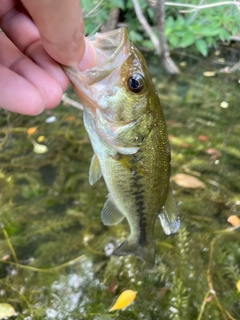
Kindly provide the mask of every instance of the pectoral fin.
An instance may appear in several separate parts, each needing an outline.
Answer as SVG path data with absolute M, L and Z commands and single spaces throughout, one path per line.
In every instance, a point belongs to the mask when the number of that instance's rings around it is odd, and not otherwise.
M 164 231 L 167 235 L 177 232 L 180 226 L 180 222 L 178 210 L 176 203 L 173 197 L 171 188 L 169 188 L 168 194 L 163 208 L 160 214 L 158 214 L 162 227 Z
M 101 218 L 104 225 L 115 225 L 119 223 L 123 220 L 124 216 L 119 210 L 114 203 L 111 198 L 109 194 L 107 199 L 101 212 Z
M 112 122 L 106 119 L 105 115 L 97 108 L 96 114 L 97 124 L 97 133 L 106 144 L 110 146 L 120 154 L 133 154 L 137 153 L 141 144 L 138 138 L 139 135 L 142 136 L 142 134 L 135 134 L 136 126 L 140 128 L 140 124 L 137 125 L 136 119 L 129 122 L 117 121 Z M 137 136 L 137 139 L 132 138 Z
M 94 154 L 91 161 L 89 172 L 89 183 L 92 185 L 98 180 L 101 178 L 102 174 L 101 168 L 98 160 L 97 156 Z

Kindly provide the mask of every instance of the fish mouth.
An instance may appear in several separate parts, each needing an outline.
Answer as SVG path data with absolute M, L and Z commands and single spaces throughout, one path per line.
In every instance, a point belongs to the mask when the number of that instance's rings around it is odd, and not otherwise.
M 103 33 L 97 33 L 92 36 L 87 38 L 91 43 L 95 50 L 97 59 L 97 64 L 93 68 L 82 71 L 76 69 L 68 66 L 62 66 L 64 70 L 74 85 L 78 89 L 87 93 L 87 87 L 99 82 L 108 76 L 114 70 L 123 64 L 125 60 L 129 57 L 130 53 L 130 47 L 131 45 L 128 39 L 128 33 L 126 28 L 121 28 L 109 32 Z

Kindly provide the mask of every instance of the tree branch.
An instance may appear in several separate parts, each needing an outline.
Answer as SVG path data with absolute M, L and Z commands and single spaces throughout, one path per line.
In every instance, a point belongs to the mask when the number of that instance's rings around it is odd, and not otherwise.
M 135 12 L 139 21 L 144 29 L 148 35 L 154 46 L 158 55 L 159 53 L 160 55 L 161 51 L 159 41 L 157 37 L 156 37 L 147 21 L 142 12 L 139 4 L 137 0 L 132 0 L 134 6 Z
M 184 13 L 189 12 L 193 12 L 198 10 L 205 9 L 218 6 L 227 5 L 235 5 L 239 8 L 238 9 L 240 8 L 240 3 L 236 0 L 234 1 L 227 1 L 216 3 L 201 5 L 195 5 L 179 3 L 171 2 L 165 2 L 165 5 L 171 6 L 175 6 L 182 7 L 193 8 L 189 10 L 180 10 L 180 12 Z
M 165 40 L 164 31 L 164 0 L 158 0 L 156 5 L 154 7 L 152 3 L 148 1 L 148 3 L 153 9 L 154 10 L 157 22 L 157 26 L 158 30 L 159 38 L 156 37 L 141 10 L 138 0 L 132 0 L 137 17 L 142 26 L 148 35 L 154 46 L 157 53 L 160 57 L 162 61 L 163 65 L 167 72 L 171 73 L 169 74 L 174 74 L 179 73 L 179 70 L 175 64 L 170 57 L 170 55 L 167 44 Z
M 171 58 L 170 55 L 169 51 L 168 46 L 165 39 L 164 30 L 165 15 L 164 6 L 164 0 L 157 0 L 154 12 L 156 17 L 159 39 L 160 48 L 161 52 L 160 53 L 164 67 L 171 74 L 175 74 L 179 73 L 179 70 Z

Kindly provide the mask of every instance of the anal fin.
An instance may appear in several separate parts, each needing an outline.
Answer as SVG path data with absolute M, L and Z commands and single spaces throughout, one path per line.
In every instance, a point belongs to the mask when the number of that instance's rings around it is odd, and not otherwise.
M 104 225 L 115 225 L 121 222 L 124 218 L 124 216 L 116 206 L 112 199 L 110 195 L 108 195 L 108 197 L 101 212 L 101 218 Z

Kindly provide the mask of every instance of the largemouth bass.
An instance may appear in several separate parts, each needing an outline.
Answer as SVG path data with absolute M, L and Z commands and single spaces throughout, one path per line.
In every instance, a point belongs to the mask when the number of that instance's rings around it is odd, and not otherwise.
M 150 266 L 154 266 L 155 254 L 155 244 L 153 238 L 153 226 L 158 215 L 166 235 L 176 232 L 180 225 L 177 209 L 169 186 L 170 166 L 170 150 L 164 117 L 158 96 L 150 77 L 144 58 L 135 46 L 129 40 L 126 28 L 122 28 L 102 34 L 98 33 L 88 39 L 96 50 L 97 58 L 97 64 L 94 68 L 81 72 L 70 67 L 63 67 L 71 81 L 75 91 L 83 105 L 83 113 L 84 123 L 94 151 L 89 173 L 90 184 L 94 184 L 102 175 L 109 191 L 106 202 L 101 213 L 102 222 L 106 225 L 112 225 L 117 224 L 126 218 L 130 228 L 130 236 L 112 253 L 117 256 L 134 254 Z

